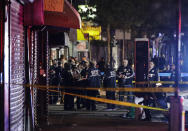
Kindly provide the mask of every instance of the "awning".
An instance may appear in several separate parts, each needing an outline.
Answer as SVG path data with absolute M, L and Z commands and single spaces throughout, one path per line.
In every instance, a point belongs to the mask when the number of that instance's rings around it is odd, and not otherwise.
M 74 8 L 67 0 L 65 0 L 64 3 L 64 9 L 62 13 L 58 12 L 45 11 L 44 14 L 44 24 L 47 25 L 51 25 L 58 26 L 68 28 L 72 27 L 70 28 L 80 29 L 81 27 L 81 19 L 79 14 Z
M 24 6 L 24 25 L 30 26 L 45 25 L 55 26 L 59 27 L 70 28 L 80 29 L 81 27 L 81 19 L 79 14 L 70 3 L 66 0 L 64 0 L 64 5 L 62 5 L 63 9 L 63 11 L 61 12 L 49 10 L 46 9 L 46 5 L 44 11 L 44 1 L 47 2 L 50 0 L 37 0 L 32 4 L 28 4 Z

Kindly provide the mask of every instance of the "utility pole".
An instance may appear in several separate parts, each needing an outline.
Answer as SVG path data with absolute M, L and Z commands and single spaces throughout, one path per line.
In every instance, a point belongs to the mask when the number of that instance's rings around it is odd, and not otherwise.
M 180 61 L 181 45 L 181 0 L 178 0 L 177 15 L 177 23 L 176 38 L 176 78 L 175 85 L 176 89 L 175 96 L 178 97 L 179 87 L 179 83 L 181 75 L 179 74 L 181 74 L 180 69 Z
M 183 100 L 179 95 L 179 83 L 181 75 L 180 68 L 180 61 L 181 43 L 181 0 L 177 0 L 177 21 L 176 38 L 176 71 L 175 90 L 175 96 L 173 97 L 171 97 L 170 104 L 171 102 L 170 109 L 170 120 L 169 125 L 170 131 L 185 131 L 185 121 L 184 123 L 185 117 L 183 109 Z

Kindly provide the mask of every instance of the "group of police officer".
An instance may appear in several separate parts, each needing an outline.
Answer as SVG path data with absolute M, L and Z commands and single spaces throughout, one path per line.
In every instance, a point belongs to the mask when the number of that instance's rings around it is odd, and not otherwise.
M 112 67 L 110 65 L 106 65 L 105 68 L 98 67 L 100 66 L 98 65 L 103 65 L 104 67 L 104 64 L 97 63 L 96 61 L 90 61 L 92 62 L 85 61 L 77 62 L 73 59 L 67 62 L 62 66 L 61 62 L 55 63 L 51 66 L 50 71 L 50 84 L 53 85 L 57 86 L 56 90 L 63 91 L 69 93 L 84 95 L 93 97 L 97 97 L 100 93 L 96 90 L 85 90 L 75 89 L 79 87 L 84 88 L 89 87 L 99 88 L 102 86 L 105 88 L 115 88 L 116 86 L 129 88 L 133 87 L 132 85 L 132 81 L 134 77 L 134 71 L 128 63 L 128 60 L 124 59 L 121 66 L 116 70 Z M 83 108 L 83 107 L 90 111 L 96 110 L 96 105 L 95 101 L 87 99 L 85 99 L 77 97 L 77 109 Z M 64 97 L 64 110 L 75 110 L 74 107 L 74 96 L 65 94 Z M 157 74 L 158 74 L 153 62 L 150 62 L 149 66 L 149 70 L 148 79 L 151 81 L 157 81 L 158 77 Z M 125 101 L 125 96 L 127 96 L 127 101 L 130 102 L 134 103 L 134 97 L 132 93 L 133 92 L 127 92 L 119 91 L 119 101 Z M 150 97 L 154 98 L 153 94 L 147 93 L 146 93 L 141 97 L 145 97 L 144 98 L 143 104 L 148 106 L 152 103 Z M 57 103 L 59 97 L 63 97 L 61 96 L 58 97 L 59 93 L 53 93 L 53 91 L 50 95 L 50 104 L 56 104 L 56 101 Z M 108 99 L 115 100 L 115 91 L 106 91 L 106 98 Z M 107 109 L 105 110 L 113 110 L 117 109 L 117 107 L 113 104 L 107 104 Z M 145 109 L 146 119 L 149 120 L 151 119 L 150 110 Z M 129 113 L 133 112 L 133 108 L 129 108 Z M 57 87 L 62 86 L 67 87 L 62 89 Z M 118 80 L 118 85 L 116 85 L 116 80 Z M 99 69 L 103 69 L 105 70 L 100 71 Z M 118 109 L 123 107 L 119 106 Z M 159 93 L 159 97 L 161 97 Z
M 95 97 L 99 95 L 98 91 L 88 90 L 87 91 L 83 90 L 76 90 L 76 86 L 77 87 L 92 87 L 99 88 L 102 86 L 106 88 L 108 87 L 111 88 L 115 88 L 116 86 L 116 81 L 118 78 L 118 82 L 119 86 L 124 87 L 132 87 L 132 81 L 134 74 L 133 70 L 132 69 L 128 64 L 128 60 L 123 60 L 122 65 L 118 68 L 117 72 L 113 67 L 111 67 L 108 65 L 105 66 L 105 70 L 99 71 L 101 67 L 97 66 L 102 64 L 95 62 L 97 61 L 91 61 L 90 63 L 86 61 L 83 61 L 78 64 L 75 63 L 75 61 L 70 60 L 62 66 L 60 62 L 56 63 L 54 62 L 50 69 L 50 84 L 53 85 L 57 86 L 57 90 L 63 91 L 71 93 L 83 94 L 84 95 Z M 77 99 L 77 108 L 81 108 L 80 106 L 86 107 L 87 110 L 96 110 L 96 106 L 95 101 L 91 100 L 85 100 L 78 98 Z M 74 97 L 70 95 L 65 95 L 64 98 L 64 109 L 67 110 L 74 110 Z M 50 102 L 51 104 L 55 104 L 57 102 L 58 98 L 58 94 L 56 93 L 51 93 L 50 98 Z M 109 99 L 115 100 L 115 92 L 113 91 L 107 91 L 106 94 L 106 98 Z M 124 102 L 124 98 L 125 92 L 120 92 L 119 95 L 119 100 Z M 111 104 L 107 104 L 107 109 L 111 110 L 115 109 L 115 105 Z M 58 86 L 64 86 L 67 88 L 65 89 L 59 89 Z M 133 102 L 133 97 L 132 99 L 131 97 L 127 99 L 131 102 Z M 75 87 L 75 88 L 71 88 L 71 87 Z

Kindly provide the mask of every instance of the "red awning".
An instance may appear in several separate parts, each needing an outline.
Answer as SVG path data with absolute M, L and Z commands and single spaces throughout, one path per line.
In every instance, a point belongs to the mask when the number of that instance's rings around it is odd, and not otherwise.
M 54 12 L 46 11 L 44 13 L 44 24 L 47 25 L 58 26 L 68 28 L 73 28 L 80 29 L 81 27 L 81 19 L 79 14 L 72 6 L 67 0 L 65 0 L 64 3 L 64 11 L 62 13 L 58 12 Z
M 32 4 L 29 4 L 25 5 L 24 10 L 24 25 L 30 26 L 43 25 L 47 25 L 60 27 L 69 28 L 73 28 L 80 29 L 81 27 L 81 19 L 79 14 L 70 3 L 66 0 L 64 0 L 64 7 L 63 12 L 48 11 L 44 11 L 44 6 L 43 8 L 44 3 L 43 0 L 34 0 L 36 1 Z

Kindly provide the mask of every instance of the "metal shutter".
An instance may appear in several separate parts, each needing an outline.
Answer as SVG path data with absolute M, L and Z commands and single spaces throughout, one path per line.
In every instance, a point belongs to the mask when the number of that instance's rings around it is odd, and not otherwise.
M 38 53 L 38 36 L 37 31 L 33 30 L 32 32 L 31 30 L 31 56 L 30 63 L 31 61 L 30 72 L 30 78 L 32 78 L 30 82 L 30 84 L 34 84 L 33 85 L 38 83 L 39 66 L 39 62 L 38 58 L 39 60 Z M 33 91 L 32 98 L 33 101 L 32 106 L 33 110 L 34 122 L 34 126 L 35 128 L 39 127 L 39 123 L 37 113 L 38 115 L 38 111 L 37 109 L 38 105 L 38 101 L 37 97 L 38 91 L 36 88 L 32 88 L 32 93 Z
M 44 52 L 45 49 L 44 48 L 40 42 L 40 41 L 42 38 L 40 37 L 41 33 L 41 32 L 34 30 L 31 33 L 31 58 L 30 63 L 31 61 L 30 68 L 30 77 L 32 78 L 30 82 L 32 84 L 41 84 L 43 85 L 45 83 L 41 83 L 40 70 L 39 70 L 41 65 L 40 65 L 42 58 L 40 57 L 42 57 L 46 58 L 42 52 Z M 45 125 L 47 122 L 47 102 L 48 101 L 47 96 L 47 91 L 45 91 L 35 88 L 33 88 L 33 95 L 32 93 L 33 99 L 33 105 L 32 103 L 33 108 L 34 122 L 34 126 L 36 129 L 41 127 Z
M 23 85 L 19 85 L 13 84 L 11 83 L 23 84 L 24 82 L 25 75 L 24 56 L 24 36 L 23 17 L 23 6 L 15 0 L 12 0 L 11 2 L 10 15 L 10 36 L 11 40 L 10 51 L 10 96 L 10 127 L 11 131 L 20 131 L 24 130 L 24 89 Z

